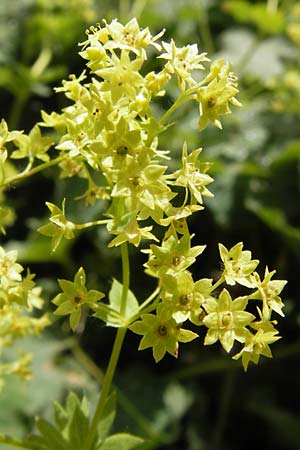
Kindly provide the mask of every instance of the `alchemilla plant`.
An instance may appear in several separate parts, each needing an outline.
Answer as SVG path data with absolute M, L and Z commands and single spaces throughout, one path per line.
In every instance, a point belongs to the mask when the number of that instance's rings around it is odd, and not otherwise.
M 38 434 L 21 441 L 2 434 L 0 442 L 30 449 L 49 450 L 85 450 L 132 449 L 142 442 L 141 438 L 125 433 L 108 435 L 113 419 L 116 400 L 110 390 L 112 381 L 127 329 L 141 336 L 139 350 L 151 349 L 157 363 L 167 354 L 177 357 L 180 344 L 199 339 L 199 345 L 219 344 L 235 359 L 240 359 L 246 371 L 250 362 L 258 363 L 261 356 L 271 357 L 270 345 L 279 339 L 276 316 L 283 316 L 283 302 L 279 296 L 286 281 L 273 279 L 276 270 L 265 269 L 262 275 L 257 271 L 258 262 L 241 242 L 228 249 L 219 243 L 221 271 L 218 279 L 204 278 L 195 279 L 189 267 L 208 250 L 205 245 L 193 245 L 188 223 L 191 215 L 198 214 L 200 220 L 205 198 L 213 196 L 209 185 L 214 181 L 209 174 L 210 164 L 202 160 L 201 149 L 190 149 L 187 142 L 183 142 L 181 164 L 174 169 L 171 152 L 160 148 L 160 135 L 169 127 L 176 126 L 176 111 L 189 102 L 199 110 L 198 131 L 204 130 L 209 123 L 221 129 L 222 116 L 230 113 L 231 105 L 241 106 L 236 98 L 238 81 L 223 58 L 210 63 L 206 53 L 199 53 L 196 44 L 179 47 L 173 42 L 159 41 L 165 32 L 153 36 L 148 29 L 141 29 L 136 18 L 124 25 L 117 20 L 92 26 L 87 32 L 87 39 L 81 43 L 80 55 L 86 60 L 87 69 L 78 77 L 71 75 L 57 90 L 69 98 L 69 105 L 60 112 L 42 113 L 42 121 L 34 126 L 28 135 L 21 131 L 9 131 L 3 119 L 0 130 L 1 186 L 0 227 L 3 234 L 13 220 L 14 213 L 5 203 L 5 190 L 22 180 L 52 166 L 59 166 L 61 177 L 78 177 L 85 180 L 86 188 L 78 201 L 90 207 L 102 201 L 102 216 L 95 221 L 82 223 L 69 219 L 66 214 L 67 197 L 59 206 L 46 201 L 50 213 L 49 222 L 39 228 L 40 233 L 52 239 L 53 252 L 57 249 L 63 239 L 74 239 L 78 230 L 105 225 L 111 238 L 107 246 L 120 248 L 123 274 L 120 281 L 114 279 L 109 294 L 87 288 L 85 269 L 80 267 L 72 280 L 58 279 L 59 292 L 53 300 L 56 316 L 68 316 L 71 329 L 75 332 L 85 309 L 108 326 L 117 328 L 115 341 L 95 412 L 91 418 L 85 400 L 80 401 L 71 393 L 65 407 L 55 403 L 55 425 L 38 418 L 37 423 Z M 1 305 L 1 349 L 27 333 L 38 333 L 50 322 L 48 317 L 32 318 L 27 312 L 42 307 L 41 289 L 35 285 L 32 274 L 22 275 L 23 268 L 17 261 L 17 252 L 0 247 Z M 137 299 L 130 287 L 130 273 L 129 244 L 139 248 L 145 255 L 145 273 L 157 280 L 155 291 L 146 298 Z M 28 376 L 28 358 L 23 355 L 21 359 L 9 365 L 0 364 L 0 374 L 17 373 Z M 168 94 L 169 89 L 178 93 L 174 103 L 159 116 L 153 104 Z M 159 70 L 147 71 L 147 52 L 157 52 Z M 234 297 L 234 285 L 243 285 L 244 296 Z M 204 340 L 198 337 L 197 328 L 204 330 Z M 24 162 L 22 171 L 16 161 Z M 145 241 L 151 243 L 145 249 Z

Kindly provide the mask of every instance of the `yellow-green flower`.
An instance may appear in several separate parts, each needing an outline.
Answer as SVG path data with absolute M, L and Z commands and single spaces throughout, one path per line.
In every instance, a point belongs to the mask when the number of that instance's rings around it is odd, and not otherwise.
M 175 178 L 174 185 L 186 187 L 190 191 L 191 197 L 191 203 L 195 203 L 194 198 L 199 204 L 203 203 L 202 195 L 203 196 L 213 197 L 213 194 L 207 189 L 207 185 L 213 182 L 213 178 L 206 173 L 210 167 L 210 163 L 200 163 L 198 159 L 202 149 L 197 149 L 188 154 L 187 148 L 187 144 L 184 142 L 182 153 L 182 169 L 174 172 L 171 178 Z
M 234 97 L 238 93 L 237 84 L 237 79 L 230 70 L 229 64 L 222 59 L 212 62 L 211 71 L 205 80 L 210 82 L 207 86 L 200 87 L 197 92 L 195 98 L 199 104 L 200 117 L 199 122 L 200 129 L 204 129 L 209 121 L 210 121 L 217 127 L 221 129 L 222 127 L 220 120 L 219 121 L 220 116 L 231 113 L 229 106 L 230 103 L 236 106 L 241 106 L 240 102 Z
M 170 312 L 177 323 L 182 323 L 188 319 L 197 325 L 201 325 L 205 312 L 202 306 L 210 296 L 212 285 L 212 279 L 202 279 L 195 282 L 190 272 L 186 270 L 174 275 L 167 274 L 161 276 L 161 284 L 162 288 L 160 294 L 164 305 Z
M 242 350 L 237 354 L 232 357 L 237 360 L 237 359 L 242 358 L 242 363 L 245 371 L 247 370 L 249 362 L 253 362 L 255 364 L 259 363 L 260 356 L 264 356 L 270 358 L 272 357 L 272 354 L 269 345 L 275 342 L 280 339 L 280 336 L 277 336 L 278 330 L 274 329 L 270 331 L 266 331 L 262 328 L 259 328 L 256 334 L 252 334 L 248 329 L 245 338 L 245 344 Z
M 142 29 L 139 25 L 136 18 L 132 18 L 126 25 L 121 24 L 116 18 L 109 23 L 103 20 L 103 26 L 97 23 L 97 27 L 92 27 L 87 31 L 88 39 L 81 44 L 84 50 L 81 54 L 85 59 L 94 60 L 100 59 L 101 49 L 102 45 L 106 52 L 112 53 L 117 49 L 129 51 L 142 58 L 147 59 L 145 48 L 151 45 L 160 50 L 161 46 L 155 42 L 164 34 L 164 30 L 154 36 L 152 36 L 148 28 Z
M 116 100 L 125 94 L 129 99 L 134 100 L 144 81 L 142 76 L 139 72 L 143 64 L 143 59 L 137 58 L 131 61 L 129 52 L 125 50 L 121 50 L 121 54 L 119 59 L 114 53 L 111 57 L 111 63 L 101 69 L 96 70 L 95 74 L 105 80 L 104 87 L 109 88 L 112 93 L 113 100 Z
M 114 216 L 113 214 L 113 219 L 108 223 L 107 228 L 109 233 L 117 235 L 108 245 L 110 247 L 121 245 L 122 243 L 127 242 L 131 243 L 137 247 L 140 243 L 142 239 L 147 239 L 158 240 L 152 232 L 151 234 L 152 226 L 144 227 L 140 227 L 136 218 L 136 211 L 128 213 L 120 214 L 120 216 Z
M 154 244 L 150 245 L 150 249 L 146 251 L 149 255 L 148 262 L 143 265 L 146 267 L 146 273 L 158 278 L 166 274 L 175 275 L 186 270 L 191 265 L 195 262 L 197 256 L 199 256 L 204 250 L 206 246 L 199 246 L 191 247 L 191 239 L 190 235 L 186 233 L 179 240 L 176 234 L 172 234 L 163 240 L 161 248 Z
M 17 159 L 24 158 L 29 158 L 30 161 L 32 161 L 36 158 L 41 160 L 45 162 L 50 160 L 50 158 L 47 152 L 53 143 L 53 139 L 48 136 L 42 136 L 39 126 L 35 125 L 29 133 L 28 135 L 21 133 L 13 139 L 18 149 L 12 152 L 11 158 Z
M 52 241 L 53 251 L 56 250 L 63 237 L 67 239 L 74 239 L 74 234 L 75 224 L 72 222 L 67 220 L 65 216 L 65 198 L 62 203 L 62 210 L 55 205 L 49 202 L 45 202 L 47 206 L 51 212 L 50 223 L 42 226 L 37 229 L 42 234 L 47 236 L 52 237 Z
M 1 206 L 0 204 L 0 233 L 5 234 L 6 234 L 6 232 L 5 228 L 8 226 L 12 225 L 15 219 L 15 214 L 12 208 L 2 204 Z M 0 200 L 1 202 L 1 198 Z
M 2 287 L 7 287 L 13 283 L 21 281 L 22 278 L 21 273 L 23 271 L 23 267 L 18 263 L 16 262 L 17 258 L 17 251 L 15 250 L 9 251 L 5 251 L 3 247 L 0 246 L 0 279 Z
M 227 284 L 232 285 L 238 283 L 244 286 L 251 288 L 255 287 L 255 282 L 251 275 L 259 263 L 259 260 L 251 260 L 252 255 L 250 251 L 243 251 L 243 244 L 241 241 L 229 250 L 227 250 L 225 246 L 219 243 L 219 250 L 222 262 L 224 266 L 223 275 Z
M 178 356 L 178 350 L 179 342 L 187 343 L 199 336 L 195 333 L 189 330 L 182 329 L 163 307 L 159 307 L 156 315 L 152 314 L 144 314 L 141 316 L 142 320 L 136 322 L 129 327 L 134 332 L 143 336 L 139 346 L 139 350 L 143 350 L 152 347 L 153 351 L 153 356 L 156 362 L 160 361 L 166 353 L 168 353 L 176 357 Z
M 203 304 L 203 306 L 207 314 L 202 321 L 208 329 L 205 339 L 204 344 L 209 345 L 213 344 L 219 340 L 226 351 L 228 352 L 232 349 L 235 339 L 239 342 L 245 342 L 247 334 L 247 330 L 246 326 L 250 324 L 255 318 L 254 314 L 244 311 L 248 302 L 248 296 L 239 297 L 234 300 L 232 300 L 230 293 L 225 289 L 223 289 L 218 300 L 209 297 Z
M 197 70 L 203 70 L 204 66 L 200 63 L 210 60 L 206 57 L 206 53 L 199 54 L 197 44 L 189 45 L 185 46 L 181 48 L 177 48 L 173 39 L 170 43 L 162 42 L 162 45 L 166 53 L 162 53 L 159 57 L 168 61 L 164 68 L 167 73 L 174 74 L 177 76 L 179 88 L 184 91 L 187 83 L 189 87 L 197 83 L 192 76 L 190 72 Z
M 164 30 L 153 37 L 150 32 L 148 27 L 144 29 L 140 28 L 136 18 L 133 18 L 124 26 L 115 19 L 111 23 L 106 25 L 108 31 L 110 35 L 111 39 L 104 43 L 106 49 L 112 49 L 117 48 L 130 50 L 146 59 L 146 54 L 144 49 L 150 45 L 154 46 L 157 50 L 161 50 L 161 46 L 155 42 L 164 34 Z
M 105 295 L 101 292 L 96 290 L 89 290 L 85 287 L 86 279 L 84 268 L 80 268 L 75 275 L 73 283 L 69 280 L 59 279 L 58 282 L 63 292 L 57 295 L 52 301 L 52 302 L 59 307 L 55 310 L 54 314 L 61 316 L 70 315 L 70 319 L 69 319 L 71 328 L 74 332 L 79 322 L 82 312 L 82 307 L 85 305 L 92 308 Z
M 255 271 L 252 277 L 253 282 L 253 286 L 257 289 L 254 293 L 249 296 L 250 299 L 257 299 L 262 300 L 263 304 L 262 310 L 263 318 L 267 320 L 270 318 L 272 310 L 284 317 L 282 310 L 284 304 L 279 296 L 279 295 L 287 282 L 286 280 L 271 280 L 276 271 L 269 272 L 268 267 L 266 267 L 265 272 L 264 278 L 265 279 L 261 280 L 259 274 Z

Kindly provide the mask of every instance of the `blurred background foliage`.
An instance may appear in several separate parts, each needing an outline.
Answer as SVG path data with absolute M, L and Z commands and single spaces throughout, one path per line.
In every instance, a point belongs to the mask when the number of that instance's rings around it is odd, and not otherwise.
M 289 280 L 284 292 L 286 319 L 280 319 L 281 340 L 274 347 L 274 360 L 265 360 L 244 374 L 239 364 L 233 361 L 218 348 L 205 350 L 200 339 L 182 349 L 178 361 L 167 357 L 156 367 L 149 352 L 138 353 L 138 338 L 128 335 L 115 384 L 119 394 L 119 412 L 116 427 L 153 439 L 144 449 L 178 450 L 299 449 L 300 403 L 299 275 L 300 253 L 300 2 L 291 0 L 245 1 L 175 0 L 0 0 L 0 94 L 1 114 L 13 128 L 29 131 L 40 118 L 40 110 L 51 111 L 65 107 L 64 100 L 52 91 L 68 73 L 81 74 L 85 62 L 77 55 L 77 43 L 85 39 L 84 29 L 103 18 L 126 20 L 136 15 L 142 27 L 149 26 L 153 34 L 166 27 L 165 40 L 174 38 L 178 46 L 197 42 L 200 51 L 207 51 L 211 60 L 221 56 L 229 60 L 240 81 L 240 100 L 244 106 L 223 119 L 223 131 L 210 127 L 200 134 L 197 128 L 197 112 L 189 108 L 182 112 L 177 125 L 162 136 L 160 147 L 180 156 L 183 141 L 187 140 L 189 148 L 203 147 L 203 159 L 214 163 L 212 167 L 214 198 L 206 202 L 206 209 L 198 214 L 190 226 L 197 235 L 194 242 L 209 245 L 193 268 L 195 277 L 212 276 L 219 268 L 217 242 L 230 246 L 242 240 L 262 264 L 277 269 L 277 278 Z M 93 400 L 110 352 L 114 331 L 99 327 L 99 322 L 87 317 L 85 325 L 72 337 L 67 324 L 60 320 L 41 338 L 28 338 L 23 344 L 24 350 L 33 352 L 33 380 L 23 385 L 15 378 L 8 379 L 0 395 L 0 432 L 23 435 L 31 431 L 35 414 L 51 417 L 52 400 L 62 400 L 69 389 L 85 393 Z M 35 231 L 47 216 L 44 199 L 59 205 L 66 195 L 75 199 L 83 191 L 78 180 L 64 179 L 57 183 L 55 170 L 50 170 L 11 189 L 6 196 L 17 213 L 1 243 L 18 250 L 21 263 L 35 272 L 48 300 L 57 293 L 56 278 L 72 278 L 80 264 L 86 268 L 89 287 L 107 291 L 113 276 L 120 277 L 120 258 L 117 250 L 107 249 L 107 234 L 103 229 L 80 233 L 75 241 L 65 241 L 53 255 L 50 250 L 50 242 Z M 143 257 L 131 248 L 131 253 L 137 265 L 132 272 L 132 289 L 144 299 L 153 282 L 142 274 Z M 101 212 L 101 206 L 83 208 L 82 201 L 73 200 L 69 214 L 91 220 Z M 155 67 L 156 60 L 149 58 L 149 67 Z M 9 353 L 2 358 L 10 359 Z

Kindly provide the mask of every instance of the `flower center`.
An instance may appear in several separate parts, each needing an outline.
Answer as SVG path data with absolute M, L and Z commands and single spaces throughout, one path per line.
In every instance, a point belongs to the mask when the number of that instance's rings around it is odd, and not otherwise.
M 164 325 L 160 325 L 157 329 L 158 334 L 161 336 L 166 336 L 168 331 L 167 327 Z
M 6 258 L 2 258 L 4 259 L 0 260 L 0 275 L 6 275 L 9 268 L 9 263 L 7 259 Z
M 226 312 L 222 314 L 221 323 L 223 327 L 227 328 L 231 325 L 232 319 L 232 313 L 229 311 Z

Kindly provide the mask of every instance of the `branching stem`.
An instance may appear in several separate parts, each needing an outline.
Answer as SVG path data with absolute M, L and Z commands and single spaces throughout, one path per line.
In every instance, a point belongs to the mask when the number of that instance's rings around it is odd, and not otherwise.
M 28 167 L 26 171 L 26 169 L 22 172 L 14 176 L 12 176 L 8 178 L 4 181 L 0 187 L 2 188 L 10 185 L 27 178 L 44 170 L 61 162 L 65 157 L 66 156 L 60 156 L 47 162 L 41 164 L 29 170 L 28 171 Z

